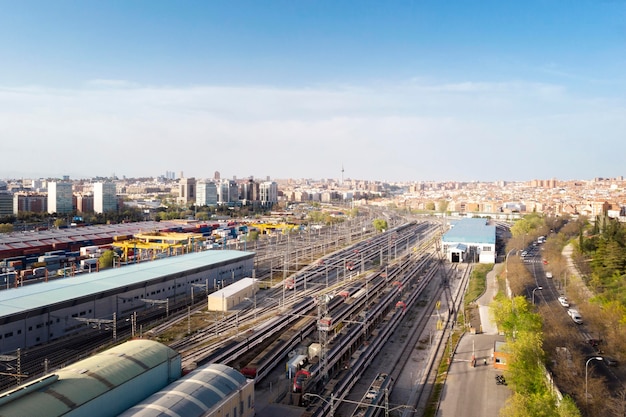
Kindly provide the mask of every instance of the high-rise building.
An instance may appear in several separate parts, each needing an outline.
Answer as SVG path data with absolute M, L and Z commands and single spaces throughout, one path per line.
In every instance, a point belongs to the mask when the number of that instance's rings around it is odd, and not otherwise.
M 187 205 L 187 204 L 196 202 L 196 182 L 195 178 L 187 178 L 181 177 L 179 181 L 179 195 L 178 200 L 179 204 Z
M 260 198 L 260 202 L 262 206 L 268 207 L 272 206 L 278 202 L 278 186 L 276 182 L 271 181 L 267 181 L 260 184 L 259 188 Z
M 259 183 L 255 182 L 253 178 L 251 178 L 246 181 L 240 184 L 240 198 L 244 205 L 256 205 L 259 201 Z
M 3 181 L 0 181 L 0 216 L 9 216 L 13 214 L 13 195 L 8 189 L 7 183 Z
M 102 213 L 114 211 L 118 210 L 117 204 L 116 185 L 112 182 L 98 182 L 93 185 L 94 199 L 94 204 L 93 208 L 95 213 Z
M 208 180 L 199 180 L 197 186 L 196 205 L 201 206 L 216 206 L 218 201 L 217 190 L 217 186 L 214 181 Z
M 67 214 L 72 213 L 74 209 L 73 206 L 72 182 L 48 182 L 48 213 Z
M 224 179 L 219 182 L 218 193 L 218 203 L 224 205 L 228 205 L 232 206 L 239 202 L 239 192 L 237 184 L 235 181 L 226 179 Z

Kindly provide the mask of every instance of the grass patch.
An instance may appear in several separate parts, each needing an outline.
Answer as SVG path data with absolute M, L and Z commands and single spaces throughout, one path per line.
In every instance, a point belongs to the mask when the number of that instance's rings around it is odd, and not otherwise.
M 464 300 L 466 307 L 477 299 L 485 292 L 486 286 L 486 279 L 487 273 L 493 270 L 494 264 L 478 264 L 473 267 L 469 282 L 467 291 Z

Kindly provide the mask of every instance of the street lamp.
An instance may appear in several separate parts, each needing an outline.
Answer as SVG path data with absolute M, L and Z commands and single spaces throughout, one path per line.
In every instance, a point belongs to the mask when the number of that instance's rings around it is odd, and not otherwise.
M 603 359 L 602 357 L 596 356 L 597 357 L 592 357 L 587 360 L 585 364 L 585 401 L 587 405 L 588 391 L 588 374 L 587 369 L 588 371 L 588 365 L 591 360 L 597 360 L 602 361 Z
M 534 288 L 532 292 L 532 303 L 534 306 L 535 300 L 534 302 L 535 292 L 537 290 L 541 290 L 543 289 L 542 286 L 537 286 L 539 287 Z

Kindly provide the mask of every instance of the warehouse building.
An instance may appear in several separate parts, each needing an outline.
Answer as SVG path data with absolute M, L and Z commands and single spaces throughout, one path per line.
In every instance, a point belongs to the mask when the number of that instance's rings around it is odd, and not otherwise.
M 466 262 L 495 263 L 496 255 L 496 226 L 492 225 L 488 225 L 488 220 L 484 218 L 466 218 L 451 223 L 451 227 L 449 231 L 444 234 L 442 238 L 442 248 L 447 258 L 451 262 Z
M 216 292 L 208 295 L 208 310 L 213 311 L 227 312 L 237 305 L 248 299 L 255 297 L 256 289 L 256 279 L 250 278 L 244 278 L 238 281 L 237 281 L 232 284 L 227 286 Z
M 127 342 L 21 386 L 0 396 L 0 415 L 4 417 L 80 417 L 84 416 L 97 417 L 114 417 L 178 379 L 181 375 L 181 359 L 179 354 L 170 348 L 157 342 L 139 339 Z
M 87 274 L 0 291 L 0 322 L 2 329 L 0 336 L 0 352 L 10 352 L 49 342 L 64 336 L 85 331 L 87 324 L 99 323 L 103 320 L 120 321 L 134 313 L 157 307 L 163 307 L 191 301 L 195 286 L 211 291 L 216 283 L 226 279 L 236 281 L 252 274 L 255 253 L 229 250 L 199 252 L 105 270 L 97 273 Z
M 195 370 L 123 413 L 118 417 L 251 417 L 255 415 L 254 396 L 254 380 L 246 378 L 239 372 L 228 366 L 220 364 L 211 364 Z

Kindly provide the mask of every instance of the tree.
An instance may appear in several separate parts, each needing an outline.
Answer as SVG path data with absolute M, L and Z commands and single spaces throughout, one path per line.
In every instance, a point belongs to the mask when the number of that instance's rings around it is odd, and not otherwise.
M 99 266 L 100 269 L 104 269 L 109 268 L 113 266 L 113 261 L 116 255 L 114 251 L 112 250 L 107 250 L 102 253 L 102 254 L 98 260 Z
M 65 225 L 66 225 L 66 223 L 65 219 L 59 218 L 54 221 L 54 226 L 57 228 L 59 228 Z
M 434 211 L 436 207 L 434 202 L 430 201 L 432 202 L 427 202 L 425 205 L 425 210 Z
M 0 233 L 9 233 L 14 231 L 14 228 L 12 224 L 7 223 L 4 223 L 0 224 Z
M 438 211 L 442 213 L 447 211 L 448 210 L 449 202 L 443 199 L 438 202 Z
M 383 219 L 374 219 L 372 225 L 373 223 L 373 227 L 379 232 L 383 232 L 381 231 L 387 230 L 388 226 L 387 221 Z

